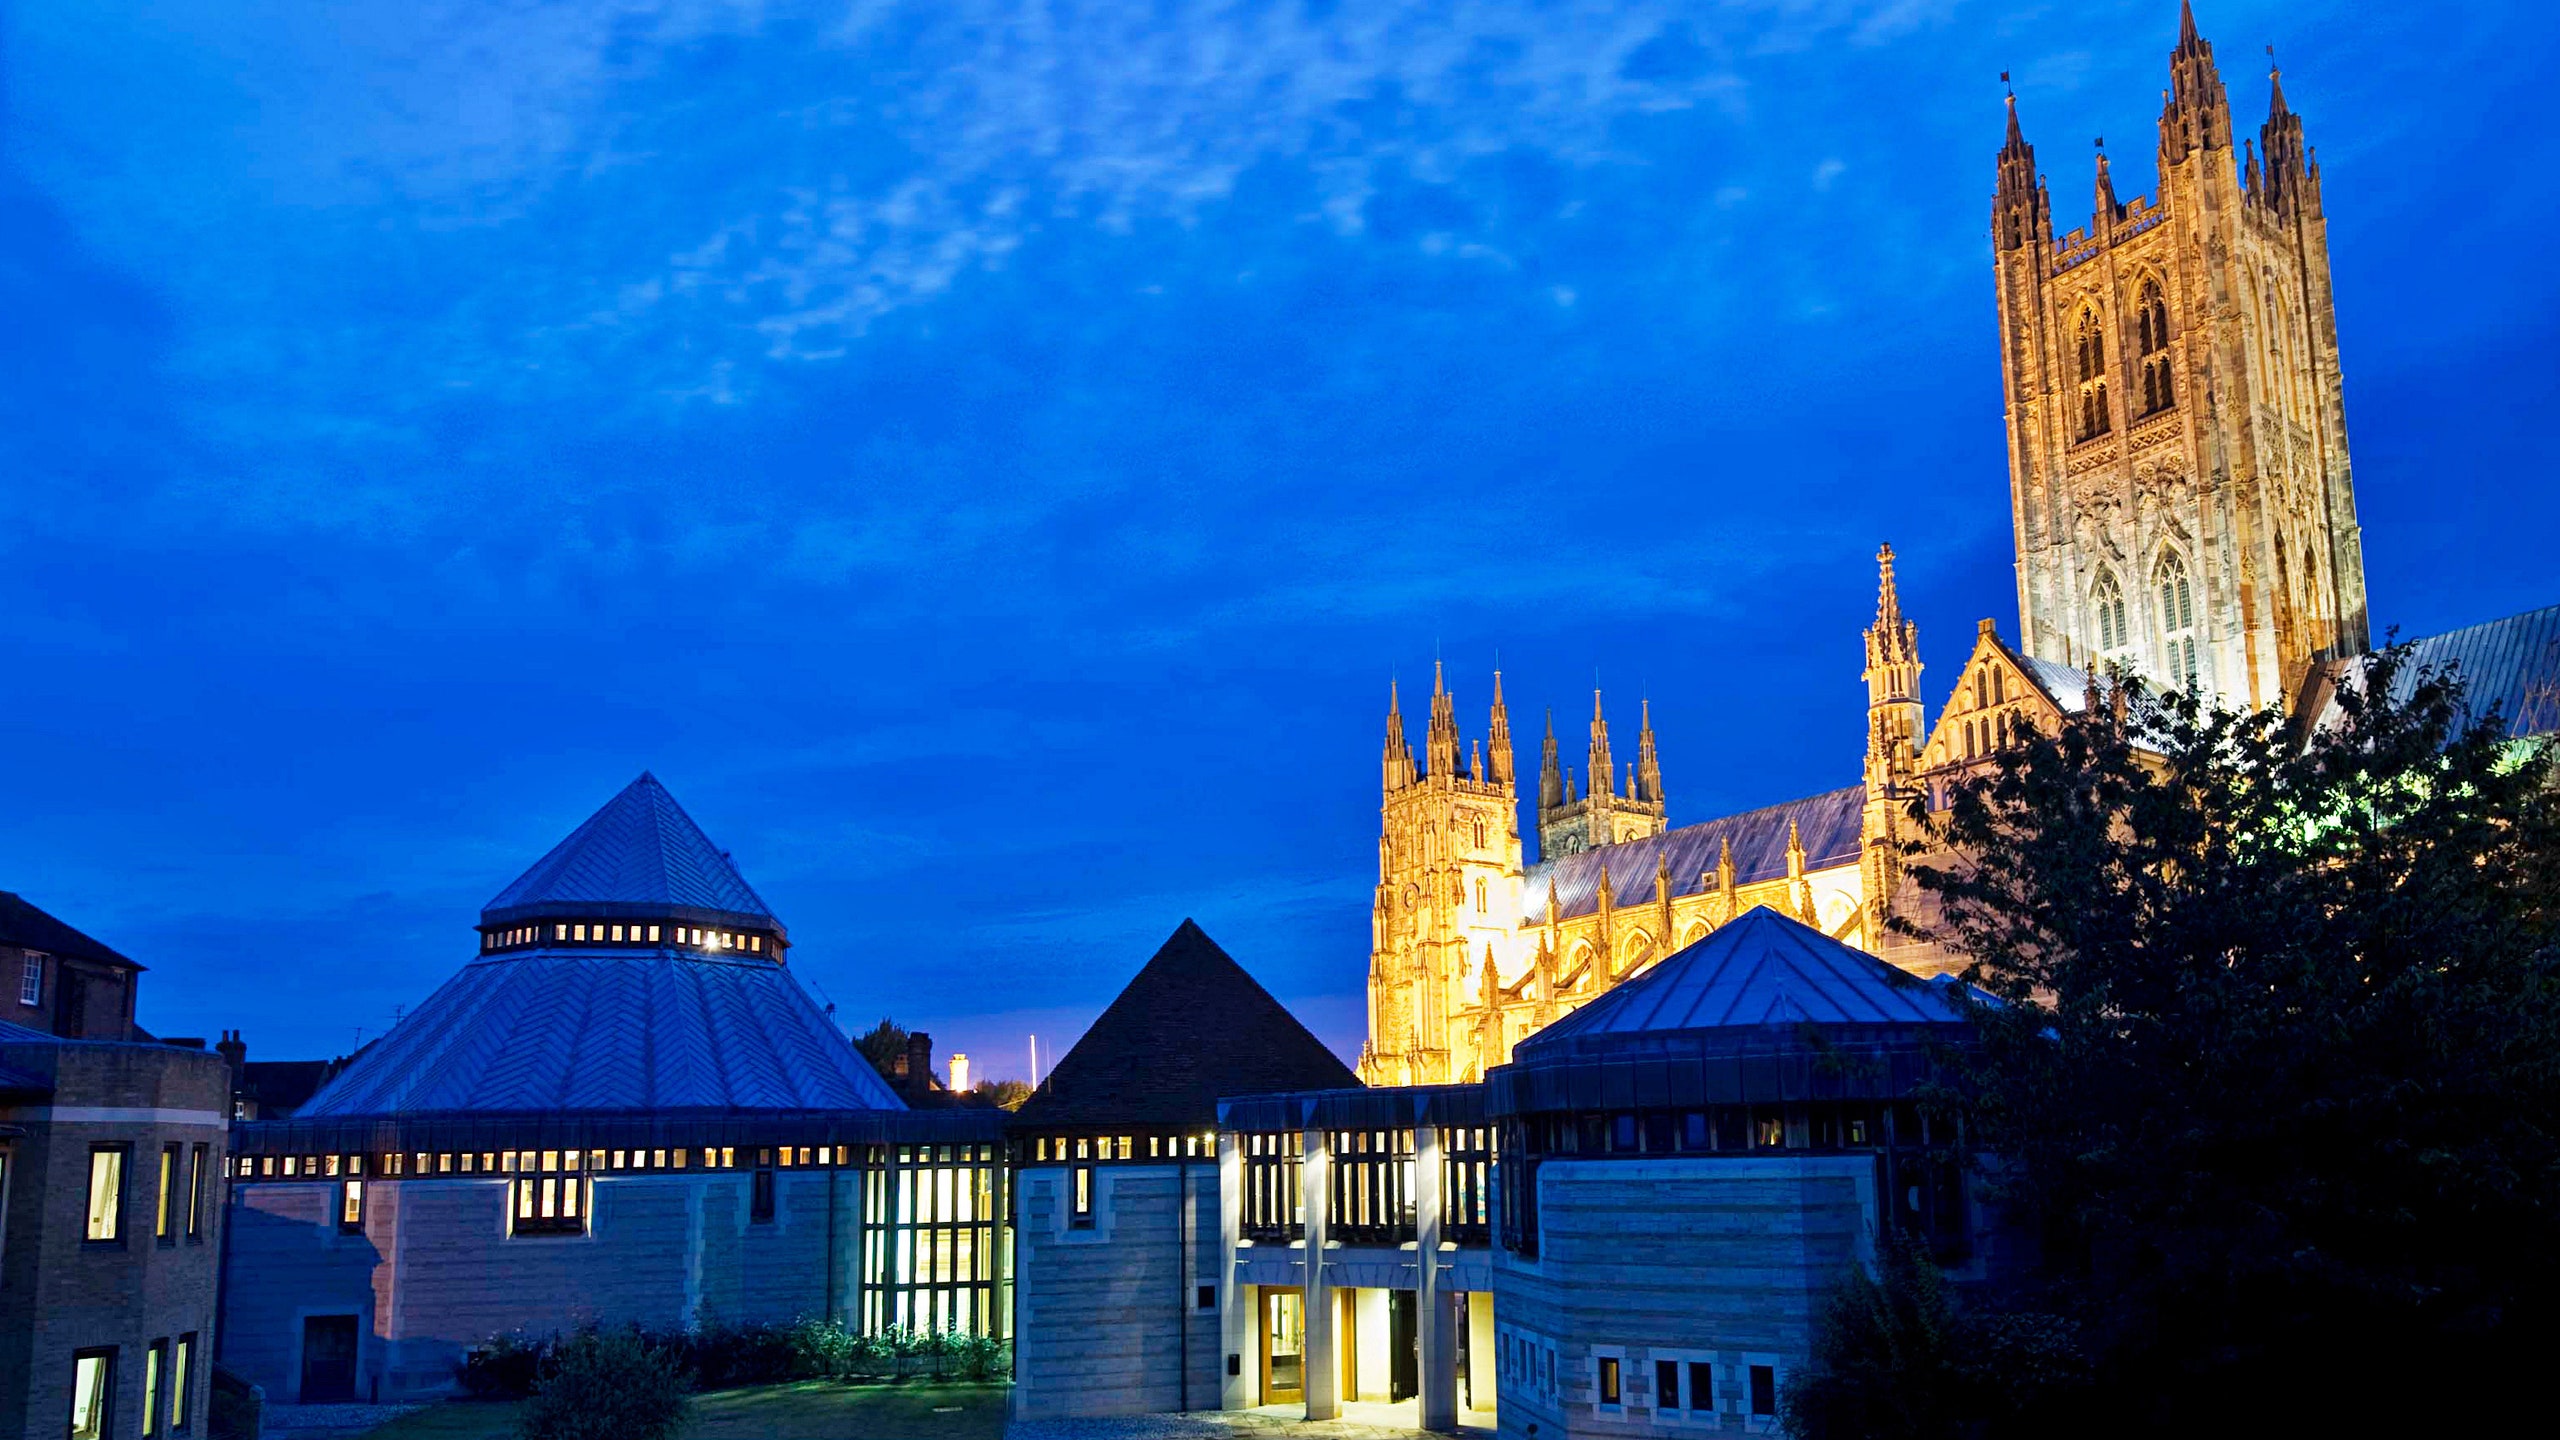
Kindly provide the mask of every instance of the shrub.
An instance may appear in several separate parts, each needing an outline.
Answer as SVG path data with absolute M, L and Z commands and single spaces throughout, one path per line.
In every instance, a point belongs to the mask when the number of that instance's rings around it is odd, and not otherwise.
M 760 1323 L 731 1324 L 707 1319 L 688 1341 L 675 1341 L 687 1350 L 702 1389 L 717 1389 L 803 1378 L 794 1333 L 797 1327 Z
M 809 1379 L 841 1378 L 849 1373 L 857 1339 L 838 1321 L 803 1318 L 786 1328 L 785 1337 L 790 1350 L 792 1378 Z
M 689 1418 L 691 1382 L 675 1349 L 652 1342 L 637 1329 L 605 1332 L 587 1328 L 554 1345 L 519 1422 L 522 1440 L 667 1440 L 680 1432 Z
M 459 1386 L 474 1399 L 522 1399 L 532 1392 L 544 1364 L 559 1341 L 557 1336 L 532 1339 L 518 1332 L 496 1336 L 467 1352 L 455 1367 Z

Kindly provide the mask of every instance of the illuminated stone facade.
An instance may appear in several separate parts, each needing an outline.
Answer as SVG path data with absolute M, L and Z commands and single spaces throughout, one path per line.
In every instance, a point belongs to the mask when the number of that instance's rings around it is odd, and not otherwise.
M 2346 443 L 2320 172 L 2278 85 L 2257 139 L 2235 154 L 2228 98 L 2190 14 L 2170 57 L 2171 85 L 2159 126 L 2159 194 L 2119 202 L 2101 153 L 2092 223 L 2056 239 L 2049 197 L 2012 105 L 1996 169 L 1994 248 L 2022 635 L 2014 644 L 1985 619 L 1933 726 L 1923 706 L 1918 630 L 1900 611 L 1890 547 L 1881 552 L 1877 617 L 1864 636 L 1869 725 L 1859 785 L 1673 830 L 1648 710 L 1635 763 L 1617 768 L 1596 693 L 1587 767 L 1580 778 L 1560 766 L 1550 718 L 1538 792 L 1539 862 L 1525 865 L 1509 724 L 1496 675 L 1488 745 L 1467 746 L 1437 667 L 1423 756 L 1417 764 L 1390 694 L 1363 1079 L 1371 1084 L 1437 1084 L 1477 1079 L 1528 1034 L 1755 906 L 1766 906 L 1923 974 L 1949 969 L 1950 958 L 1891 932 L 1888 914 L 1924 905 L 1902 878 L 1909 803 L 1986 760 L 2026 723 L 2046 731 L 2098 698 L 2098 674 L 2123 671 L 2248 707 L 2287 703 L 2319 665 L 2368 648 L 2366 593 Z
M 2124 666 L 2154 680 L 2255 707 L 2283 702 L 2312 661 L 2360 653 L 2369 643 L 2366 592 L 2341 396 L 2341 373 L 2320 171 L 2278 83 L 2256 141 L 2234 154 L 2232 115 L 2211 51 L 2185 13 L 2158 135 L 2158 195 L 2118 201 L 2102 151 L 2091 223 L 2056 240 L 2050 200 L 2012 105 L 1992 209 L 2022 640 L 2028 654 L 2066 665 Z

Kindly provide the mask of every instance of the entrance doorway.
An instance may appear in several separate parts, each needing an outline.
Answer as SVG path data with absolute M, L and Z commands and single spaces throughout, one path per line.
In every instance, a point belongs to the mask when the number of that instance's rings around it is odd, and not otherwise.
M 1389 1292 L 1389 1401 L 1402 1401 L 1419 1394 L 1418 1373 L 1417 1294 L 1409 1289 Z
M 1303 1295 L 1295 1289 L 1266 1288 L 1261 1291 L 1260 1314 L 1261 1403 L 1268 1405 L 1303 1401 L 1304 1369 Z
M 306 1317 L 304 1325 L 300 1404 L 348 1403 L 354 1401 L 357 1363 L 357 1317 L 350 1315 Z

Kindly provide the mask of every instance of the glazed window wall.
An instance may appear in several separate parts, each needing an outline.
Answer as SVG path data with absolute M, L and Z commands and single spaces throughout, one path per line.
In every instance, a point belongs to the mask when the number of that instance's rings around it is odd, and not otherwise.
M 1441 1127 L 1442 1169 L 1442 1233 L 1445 1241 L 1462 1245 L 1487 1243 L 1493 1207 L 1493 1138 L 1496 1132 L 1490 1127 Z
M 1942 1262 L 1961 1261 L 1969 1252 L 1970 1230 L 1961 1132 L 1958 1126 L 1911 1103 L 1839 1102 L 1716 1106 L 1688 1110 L 1550 1114 L 1517 1118 L 1509 1123 L 1497 1204 L 1505 1246 L 1517 1253 L 1536 1254 L 1535 1173 L 1544 1159 L 1667 1155 L 1803 1153 L 1868 1153 L 1876 1156 L 1880 1193 L 1891 1198 L 1892 1218 L 1927 1238 Z
M 873 1161 L 863 1176 L 863 1329 L 874 1333 L 895 1328 L 1000 1336 L 1006 1333 L 1009 1306 L 1000 1292 L 1009 1269 L 1001 1199 L 1004 1167 L 1000 1148 L 992 1144 L 871 1146 Z
M 1243 1238 L 1258 1244 L 1290 1244 L 1304 1239 L 1304 1195 L 1302 1187 L 1303 1133 L 1291 1131 L 1245 1133 L 1237 1136 L 1243 1174 L 1240 1227 Z
M 1331 1201 L 1326 1238 L 1348 1244 L 1398 1244 L 1416 1238 L 1414 1134 L 1409 1130 L 1329 1131 L 1329 1177 Z

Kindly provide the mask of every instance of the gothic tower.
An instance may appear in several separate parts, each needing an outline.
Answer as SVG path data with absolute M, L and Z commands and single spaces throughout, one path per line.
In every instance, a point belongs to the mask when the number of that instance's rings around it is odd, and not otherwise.
M 1373 949 L 1369 981 L 1370 1037 L 1358 1069 L 1365 1084 L 1438 1083 L 1463 1078 L 1458 1072 L 1481 1043 L 1458 1014 L 1491 984 L 1499 987 L 1521 909 L 1522 851 L 1513 750 L 1500 676 L 1495 673 L 1489 749 L 1472 749 L 1464 756 L 1452 699 L 1437 663 L 1423 763 L 1417 767 L 1405 739 L 1395 691 L 1391 691 L 1384 759 L 1379 878 L 1373 909 Z
M 2228 98 L 2186 4 L 2158 134 L 2158 195 L 2118 201 L 2103 150 L 2097 158 L 2093 219 L 2056 241 L 2049 195 L 2010 98 L 2006 141 L 1998 155 L 1993 225 L 2023 649 L 2070 666 L 2121 665 L 2153 680 L 2252 707 L 2283 702 L 2311 660 L 2359 652 L 2369 644 L 2364 576 L 2343 416 L 2339 356 L 2319 170 L 2277 82 L 2268 118 L 2245 157 L 2235 154 Z
M 1542 768 L 1538 822 L 1542 862 L 1602 846 L 1663 833 L 1667 814 L 1655 736 L 1650 725 L 1649 700 L 1643 702 L 1638 759 L 1627 768 L 1622 785 L 1615 769 L 1600 691 L 1595 689 L 1588 755 L 1587 787 L 1578 789 L 1570 772 L 1560 770 L 1550 714 Z
M 1865 796 L 1862 819 L 1862 890 L 1866 911 L 1865 948 L 1882 952 L 1888 902 L 1900 872 L 1900 849 L 1906 824 L 1902 811 L 1911 796 L 1918 752 L 1927 739 L 1919 681 L 1923 666 L 1919 656 L 1916 625 L 1901 614 L 1893 568 L 1893 551 L 1888 543 L 1877 552 L 1880 575 L 1876 620 L 1865 632 L 1865 679 L 1869 692 L 1868 738 L 1864 771 Z

